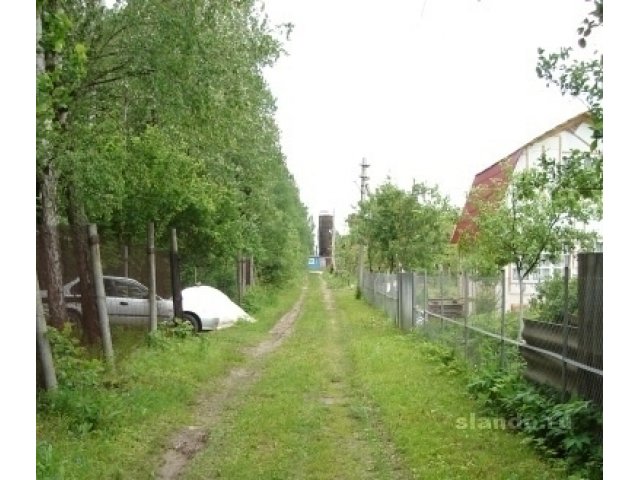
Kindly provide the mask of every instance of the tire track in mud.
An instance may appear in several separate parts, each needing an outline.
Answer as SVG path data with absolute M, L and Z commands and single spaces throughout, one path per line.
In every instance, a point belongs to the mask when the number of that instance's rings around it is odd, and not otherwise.
M 178 479 L 191 459 L 207 445 L 210 433 L 220 422 L 225 411 L 237 403 L 238 399 L 242 397 L 258 379 L 267 356 L 280 347 L 284 340 L 292 333 L 295 322 L 299 315 L 307 292 L 306 284 L 301 295 L 290 311 L 285 314 L 270 330 L 267 338 L 257 345 L 243 350 L 249 362 L 244 366 L 233 368 L 220 384 L 217 393 L 201 397 L 196 403 L 195 409 L 199 412 L 199 425 L 188 426 L 176 433 L 171 439 L 168 446 L 162 456 L 161 466 L 157 470 L 154 478 L 162 480 Z

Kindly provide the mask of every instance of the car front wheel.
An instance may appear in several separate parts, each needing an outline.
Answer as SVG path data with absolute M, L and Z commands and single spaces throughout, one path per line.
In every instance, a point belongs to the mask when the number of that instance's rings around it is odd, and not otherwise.
M 186 313 L 183 313 L 183 319 L 185 322 L 189 322 L 192 326 L 195 332 L 199 332 L 201 330 L 200 325 L 199 319 L 193 314 L 188 312 L 184 312 Z

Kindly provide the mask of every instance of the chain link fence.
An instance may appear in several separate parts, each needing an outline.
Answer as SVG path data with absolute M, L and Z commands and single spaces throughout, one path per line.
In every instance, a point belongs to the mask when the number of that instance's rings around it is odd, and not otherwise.
M 443 271 L 431 276 L 425 273 L 405 272 L 395 274 L 365 273 L 363 295 L 368 302 L 382 310 L 402 329 L 420 332 L 428 339 L 446 345 L 474 366 L 495 366 L 506 370 L 521 371 L 528 380 L 552 387 L 561 392 L 565 398 L 574 394 L 602 405 L 602 282 L 602 253 L 578 254 L 577 291 L 575 302 L 571 301 L 568 267 L 563 278 L 557 279 L 562 288 L 553 299 L 547 299 L 548 303 L 556 302 L 556 314 L 550 315 L 547 310 L 527 308 L 507 308 L 507 283 L 504 276 L 482 277 Z
M 154 247 L 151 252 L 146 234 L 125 243 L 103 234 L 100 238 L 99 248 L 107 310 L 110 324 L 118 325 L 148 325 L 150 316 L 150 260 L 153 253 L 155 272 L 154 278 L 158 321 L 169 321 L 173 319 L 172 285 L 171 273 L 169 239 L 156 238 Z M 82 306 L 87 304 L 84 297 L 89 294 L 89 302 L 96 304 L 96 293 L 94 288 L 89 292 L 82 292 L 79 278 L 80 270 L 78 259 L 79 254 L 73 243 L 73 232 L 68 227 L 60 226 L 58 230 L 60 242 L 63 288 L 67 320 L 79 325 L 83 309 Z M 38 224 L 36 239 L 36 265 L 45 312 L 48 312 L 48 268 L 42 235 Z M 90 263 L 87 268 L 91 271 Z

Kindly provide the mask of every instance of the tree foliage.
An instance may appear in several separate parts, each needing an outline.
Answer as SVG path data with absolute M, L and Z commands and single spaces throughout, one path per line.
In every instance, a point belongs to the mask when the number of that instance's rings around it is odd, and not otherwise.
M 553 85 L 559 89 L 562 95 L 568 94 L 582 101 L 587 107 L 590 113 L 592 125 L 592 140 L 589 151 L 574 151 L 570 154 L 577 159 L 581 159 L 584 164 L 590 164 L 592 171 L 587 175 L 582 177 L 581 187 L 583 191 L 592 190 L 602 191 L 603 185 L 603 156 L 602 152 L 603 128 L 603 54 L 595 50 L 584 59 L 577 59 L 575 50 L 570 47 L 562 47 L 559 52 L 547 53 L 542 48 L 538 48 L 538 62 L 536 68 L 537 75 L 546 82 L 547 86 Z M 585 50 L 588 46 L 588 39 L 594 31 L 602 27 L 603 23 L 603 0 L 587 0 L 593 3 L 594 8 L 582 22 L 577 29 L 579 46 Z
M 603 158 L 602 154 L 603 126 L 602 100 L 603 96 L 603 56 L 596 51 L 587 60 L 575 59 L 573 48 L 563 48 L 557 53 L 547 53 L 540 48 L 536 74 L 550 85 L 557 86 L 562 95 L 569 94 L 583 101 L 589 109 L 592 129 L 592 140 L 587 150 L 574 149 L 557 161 L 542 155 L 536 168 L 509 174 L 505 182 L 478 189 L 471 194 L 478 213 L 474 219 L 475 228 L 466 232 L 461 242 L 462 251 L 466 253 L 466 262 L 477 269 L 486 273 L 511 263 L 515 264 L 520 286 L 520 315 L 522 324 L 523 281 L 538 265 L 543 257 L 553 261 L 562 253 L 589 246 L 595 235 L 585 229 L 590 221 L 602 219 Z M 594 30 L 603 25 L 603 0 L 593 0 L 594 8 L 577 29 L 579 47 L 586 48 L 588 39 Z
M 455 211 L 450 205 L 447 197 L 443 196 L 436 187 L 430 187 L 421 183 L 415 184 L 410 191 L 403 191 L 388 180 L 360 205 L 360 210 L 349 218 L 350 228 L 359 242 L 366 245 L 368 266 L 372 270 L 396 271 L 401 268 L 408 269 L 433 269 L 446 256 L 449 237 L 455 218 Z
M 224 286 L 232 284 L 237 254 L 254 255 L 259 276 L 266 282 L 283 281 L 304 265 L 312 237 L 297 186 L 287 167 L 274 117 L 276 107 L 261 70 L 278 60 L 288 27 L 272 26 L 255 1 L 157 0 L 130 0 L 105 9 L 100 2 L 42 0 L 36 4 L 42 18 L 42 49 L 50 63 L 37 84 L 38 183 L 51 163 L 56 166 L 59 211 L 64 211 L 69 197 L 63 193 L 72 188 L 89 221 L 98 224 L 102 236 L 116 238 L 124 243 L 143 237 L 148 221 L 155 221 L 157 234 L 166 238 L 169 228 L 177 228 L 184 268 L 199 267 L 202 280 Z
M 601 197 L 597 191 L 581 191 L 584 178 L 588 178 L 591 168 L 583 164 L 580 158 L 570 156 L 558 161 L 549 158 L 543 154 L 535 167 L 516 172 L 510 171 L 505 182 L 477 188 L 469 195 L 477 213 L 474 219 L 475 228 L 465 230 L 460 242 L 462 252 L 485 268 L 499 268 L 511 264 L 515 265 L 520 287 L 520 318 L 522 327 L 524 280 L 544 259 L 555 261 L 564 253 L 590 247 L 595 239 L 595 234 L 587 229 L 591 221 L 600 219 L 602 210 Z M 483 189 L 494 189 L 490 196 Z
M 539 285 L 535 297 L 531 300 L 530 305 L 532 309 L 536 314 L 539 320 L 554 323 L 562 324 L 564 319 L 565 305 L 565 293 L 564 278 L 560 274 L 547 279 Z M 578 312 L 578 281 L 576 277 L 571 277 L 568 282 L 568 301 L 567 310 L 571 316 L 576 316 Z
M 594 239 L 594 234 L 585 228 L 590 221 L 601 219 L 601 196 L 590 191 L 584 194 L 580 191 L 581 179 L 588 174 L 589 168 L 573 157 L 566 157 L 559 162 L 542 155 L 535 167 L 517 172 L 510 172 L 506 181 L 499 185 L 490 185 L 476 188 L 470 195 L 470 200 L 478 212 L 474 220 L 475 228 L 467 230 L 463 235 L 461 246 L 468 253 L 486 259 L 499 268 L 513 262 L 523 279 L 528 276 L 538 265 L 543 255 L 553 262 L 563 252 L 588 247 Z M 486 196 L 484 189 L 499 189 L 494 195 Z

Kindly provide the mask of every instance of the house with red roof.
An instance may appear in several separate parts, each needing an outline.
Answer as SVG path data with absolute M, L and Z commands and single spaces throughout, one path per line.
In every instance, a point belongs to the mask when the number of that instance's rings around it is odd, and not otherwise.
M 508 178 L 508 173 L 534 167 L 537 161 L 543 153 L 549 158 L 560 160 L 574 149 L 589 150 L 592 140 L 592 130 L 589 112 L 583 112 L 548 130 L 475 175 L 464 208 L 451 236 L 451 243 L 458 244 L 465 233 L 473 233 L 476 228 L 474 220 L 477 212 L 471 195 L 479 195 L 485 200 L 494 198 L 496 202 L 501 201 L 504 189 L 499 188 Z M 536 293 L 538 282 L 563 272 L 564 262 L 555 264 L 548 261 L 542 261 L 538 268 L 525 279 L 525 304 Z M 519 304 L 519 289 L 517 273 L 514 264 L 507 269 L 507 307 L 517 308 Z M 587 226 L 597 232 L 600 240 L 602 240 L 602 230 L 600 222 Z M 570 266 L 573 275 L 577 272 L 577 255 L 572 255 Z M 599 241 L 597 249 L 602 252 L 602 241 Z

